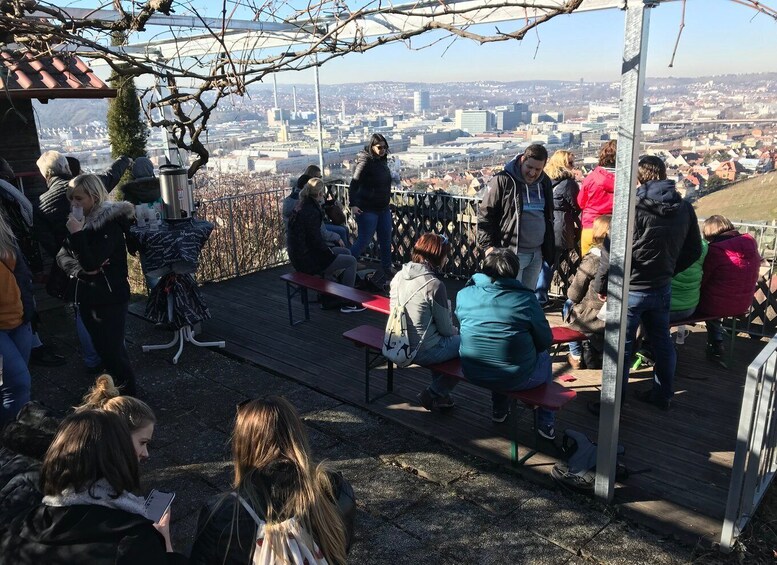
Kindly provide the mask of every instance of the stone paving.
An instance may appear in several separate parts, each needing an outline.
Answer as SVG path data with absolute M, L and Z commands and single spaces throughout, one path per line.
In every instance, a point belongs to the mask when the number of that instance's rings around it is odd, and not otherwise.
M 229 460 L 229 436 L 236 405 L 242 400 L 268 394 L 284 395 L 298 408 L 308 428 L 316 458 L 329 460 L 353 485 L 358 501 L 355 541 L 350 554 L 350 563 L 488 563 L 577 564 L 585 563 L 642 564 L 708 563 L 718 560 L 714 554 L 704 554 L 626 522 L 593 501 L 531 484 L 510 473 L 508 469 L 478 459 L 309 388 L 211 350 L 187 346 L 178 365 L 171 364 L 171 351 L 141 353 L 140 344 L 167 342 L 169 334 L 134 316 L 129 316 L 127 340 L 143 398 L 153 407 L 159 419 L 152 445 L 151 457 L 142 469 L 144 489 L 175 490 L 172 530 L 176 549 L 188 552 L 194 535 L 199 508 L 204 500 L 229 488 L 232 476 Z M 67 366 L 54 369 L 33 368 L 33 397 L 63 411 L 76 404 L 94 378 L 85 374 L 77 350 L 74 327 L 66 309 L 44 312 L 43 336 L 68 358 Z

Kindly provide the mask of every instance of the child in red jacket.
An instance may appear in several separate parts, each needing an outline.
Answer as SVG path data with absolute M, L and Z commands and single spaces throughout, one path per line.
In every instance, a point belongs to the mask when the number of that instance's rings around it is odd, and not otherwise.
M 720 215 L 713 215 L 703 222 L 703 236 L 709 243 L 708 253 L 704 261 L 700 300 L 695 315 L 700 316 L 714 315 L 722 318 L 742 314 L 748 310 L 752 303 L 761 261 L 756 241 L 751 235 L 739 233 L 728 219 Z M 723 334 L 720 320 L 707 321 L 708 339 L 706 356 L 722 364 Z

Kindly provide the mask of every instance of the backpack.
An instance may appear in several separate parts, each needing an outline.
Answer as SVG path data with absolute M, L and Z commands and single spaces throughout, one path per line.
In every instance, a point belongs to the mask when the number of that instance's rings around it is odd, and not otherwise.
M 562 486 L 581 493 L 592 493 L 594 489 L 596 473 L 597 444 L 593 442 L 583 433 L 568 429 L 564 431 L 561 450 L 566 458 L 566 462 L 557 462 L 551 470 L 551 477 Z M 616 467 L 616 480 L 621 481 L 628 478 L 629 473 L 625 465 L 618 460 Z M 622 445 L 618 445 L 618 456 L 622 455 L 625 451 Z
M 431 317 L 424 331 L 418 344 L 415 349 L 411 349 L 408 330 L 409 324 L 407 319 L 406 306 L 415 294 L 426 287 L 430 282 L 434 281 L 435 277 L 430 277 L 427 281 L 413 292 L 404 303 L 400 303 L 398 299 L 395 307 L 391 309 L 385 331 L 382 353 L 387 359 L 398 367 L 406 367 L 412 364 L 415 357 L 432 322 Z
M 264 544 L 267 523 L 260 518 L 246 501 L 237 494 L 233 493 L 257 525 L 256 544 L 251 560 L 252 565 L 278 565 L 282 564 L 299 565 L 328 565 L 323 553 L 313 539 L 310 533 L 305 530 L 295 518 L 291 518 L 273 526 L 278 533 L 277 538 L 281 542 L 275 551 L 271 549 L 270 544 Z

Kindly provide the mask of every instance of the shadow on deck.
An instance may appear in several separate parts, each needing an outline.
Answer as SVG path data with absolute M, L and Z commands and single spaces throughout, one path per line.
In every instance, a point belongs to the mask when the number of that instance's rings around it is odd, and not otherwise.
M 368 405 L 364 399 L 364 353 L 340 337 L 343 332 L 360 324 L 385 325 L 385 316 L 372 312 L 352 314 L 321 310 L 311 304 L 311 321 L 291 328 L 288 321 L 285 286 L 278 277 L 291 268 L 281 267 L 201 287 L 213 317 L 205 326 L 205 338 L 227 340 L 227 353 L 305 384 L 324 393 L 370 411 L 477 456 L 509 466 L 510 445 L 507 439 L 507 427 L 491 423 L 489 391 L 463 383 L 454 392 L 458 406 L 448 414 L 428 413 L 417 405 L 415 395 L 429 383 L 429 372 L 418 368 L 396 370 L 394 392 Z M 702 538 L 707 544 L 719 541 L 728 488 L 743 388 L 747 366 L 762 348 L 764 343 L 744 338 L 737 339 L 734 363 L 727 371 L 704 359 L 705 328 L 696 326 L 679 350 L 674 405 L 670 412 L 662 412 L 627 398 L 622 413 L 620 442 L 626 449 L 625 461 L 633 475 L 615 491 L 618 511 L 635 520 L 693 543 Z M 565 360 L 566 351 L 554 359 L 554 374 L 574 374 L 576 380 L 562 384 L 579 392 L 577 398 L 558 414 L 557 429 L 573 428 L 595 439 L 599 420 L 588 412 L 586 404 L 599 398 L 601 371 L 571 371 Z M 538 446 L 542 450 L 516 471 L 526 478 L 544 483 L 551 482 L 549 472 L 559 456 L 554 446 L 546 442 Z M 525 414 L 521 424 L 521 449 L 534 445 L 530 414 Z M 650 370 L 632 374 L 629 392 L 649 385 Z M 373 392 L 385 385 L 385 369 L 373 371 Z M 450 297 L 463 285 L 458 281 L 447 281 Z M 552 326 L 561 324 L 559 313 L 548 314 Z M 390 452 L 393 438 L 385 438 L 383 447 Z M 297 301 L 294 312 L 302 314 Z

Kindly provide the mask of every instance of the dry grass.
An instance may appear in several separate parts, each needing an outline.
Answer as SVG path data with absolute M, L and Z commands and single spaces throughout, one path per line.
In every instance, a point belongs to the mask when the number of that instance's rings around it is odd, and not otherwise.
M 721 214 L 733 221 L 750 222 L 769 222 L 777 219 L 777 172 L 766 174 L 755 177 L 703 197 L 694 204 L 697 215 L 701 218 L 708 217 L 715 214 Z

